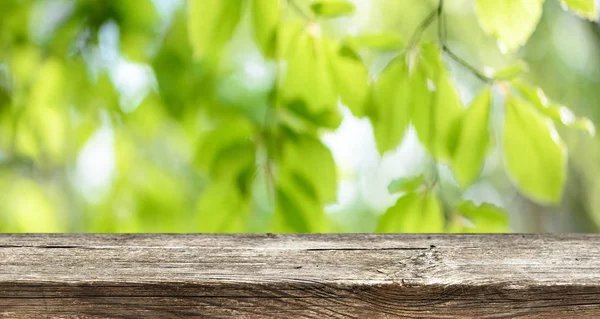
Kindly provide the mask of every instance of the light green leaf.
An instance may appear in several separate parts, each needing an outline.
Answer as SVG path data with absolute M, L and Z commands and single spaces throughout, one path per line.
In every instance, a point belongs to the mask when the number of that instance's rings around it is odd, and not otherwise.
M 254 36 L 262 53 L 267 57 L 273 57 L 275 52 L 277 35 L 276 33 L 278 25 L 280 21 L 281 9 L 281 0 L 252 0 L 252 13 Z
M 369 92 L 369 78 L 368 71 L 358 55 L 351 48 L 344 46 L 332 53 L 331 59 L 338 90 L 342 101 L 352 112 L 355 116 L 360 117 L 365 116 L 365 109 Z
M 457 210 L 460 215 L 456 223 L 451 230 L 452 232 L 473 233 L 503 233 L 509 231 L 509 222 L 508 215 L 499 207 L 488 203 L 484 203 L 480 205 L 476 205 L 471 201 L 464 201 L 458 205 Z
M 542 11 L 544 0 L 476 0 L 476 11 L 479 22 L 485 32 L 495 37 L 498 41 L 498 44 L 502 52 L 510 52 L 514 51 L 525 44 L 534 31 L 542 15 Z
M 188 10 L 189 14 L 188 21 L 188 31 L 191 45 L 193 50 L 194 58 L 198 60 L 218 55 L 222 49 L 232 36 L 235 29 L 241 17 L 243 0 L 188 0 Z
M 196 166 L 205 172 L 210 173 L 215 171 L 216 162 L 220 153 L 227 148 L 243 145 L 250 143 L 254 133 L 254 129 L 251 123 L 245 119 L 240 117 L 235 117 L 226 120 L 211 131 L 205 134 L 202 138 L 197 149 L 195 161 Z
M 327 219 L 321 203 L 315 198 L 314 189 L 308 180 L 300 175 L 291 173 L 287 170 L 283 175 L 278 178 L 277 201 L 276 210 L 273 218 L 272 231 L 277 232 L 295 232 L 306 233 L 323 232 L 328 229 Z
M 399 198 L 395 205 L 389 208 L 380 219 L 376 232 L 385 233 L 429 233 L 442 232 L 444 228 L 444 215 L 438 199 L 434 194 L 429 193 L 425 194 L 410 193 Z
M 512 64 L 505 68 L 498 70 L 493 71 L 488 74 L 488 76 L 497 80 L 510 80 L 528 71 L 529 67 L 524 61 L 519 61 L 513 64 Z
M 213 183 L 200 195 L 196 210 L 197 229 L 201 232 L 214 233 L 237 233 L 246 231 L 248 227 L 248 220 L 250 209 L 249 201 L 239 191 L 235 186 L 225 181 Z
M 350 2 L 342 0 L 324 0 L 320 1 L 317 1 L 311 4 L 311 10 L 317 15 L 322 17 L 331 18 L 352 14 L 355 10 L 354 4 Z
M 390 194 L 397 193 L 401 193 L 412 192 L 418 189 L 424 185 L 425 179 L 424 175 L 422 174 L 416 176 L 399 178 L 392 181 L 388 186 L 388 191 Z
M 250 191 L 250 185 L 256 169 L 256 146 L 250 141 L 245 141 L 221 149 L 215 158 L 210 174 L 212 180 L 219 181 L 227 181 L 232 185 L 236 185 L 242 195 L 247 195 Z
M 356 48 L 366 48 L 374 50 L 383 51 L 390 51 L 397 50 L 403 48 L 405 44 L 401 36 L 396 33 L 390 32 L 384 32 L 386 33 L 372 34 L 365 34 L 354 36 L 348 37 L 345 41 L 350 45 Z
M 561 0 L 561 5 L 565 8 L 575 13 L 580 16 L 593 21 L 598 21 L 600 14 L 600 9 L 598 3 L 594 0 Z
M 303 101 L 306 105 L 309 112 L 314 113 L 319 113 L 337 108 L 337 94 L 331 72 L 330 62 L 328 59 L 328 52 L 330 43 L 319 35 L 311 33 L 309 28 L 298 34 L 291 44 L 287 56 L 287 69 L 281 91 L 284 100 L 289 103 Z
M 325 203 L 335 201 L 337 197 L 337 172 L 336 165 L 330 150 L 318 139 L 309 135 L 294 136 L 294 138 L 283 145 L 283 156 L 281 166 L 281 170 L 291 172 L 305 179 L 307 184 L 314 189 L 314 200 L 319 203 Z
M 447 138 L 456 122 L 460 119 L 463 109 L 462 103 L 454 86 L 444 66 L 438 47 L 434 44 L 429 43 L 421 46 L 421 54 L 415 71 L 411 77 L 411 91 L 412 121 L 420 141 L 437 159 L 450 160 L 450 146 Z
M 543 114 L 549 117 L 556 122 L 573 129 L 583 130 L 592 136 L 595 136 L 595 126 L 589 119 L 582 117 L 576 117 L 571 110 L 566 107 L 552 103 L 548 97 L 545 94 L 541 88 L 534 88 L 522 82 L 514 81 L 513 86 Z
M 453 157 L 452 168 L 457 181 L 462 188 L 466 188 L 473 183 L 479 174 L 483 166 L 490 144 L 490 138 L 489 123 L 491 100 L 491 93 L 489 89 L 486 89 L 476 97 L 460 121 L 459 133 L 456 137 L 456 148 L 453 153 Z
M 506 113 L 504 127 L 503 146 L 505 166 L 508 174 L 521 192 L 532 199 L 544 204 L 557 204 L 561 199 L 566 172 L 567 151 L 551 120 L 539 114 L 531 104 L 519 98 L 511 97 L 506 104 Z
M 373 126 L 376 143 L 378 149 L 381 154 L 393 149 L 399 144 L 403 137 L 410 120 L 410 87 L 408 67 L 404 56 L 399 56 L 390 62 L 388 66 L 383 70 L 372 87 L 371 96 L 367 109 L 367 115 L 370 119 Z

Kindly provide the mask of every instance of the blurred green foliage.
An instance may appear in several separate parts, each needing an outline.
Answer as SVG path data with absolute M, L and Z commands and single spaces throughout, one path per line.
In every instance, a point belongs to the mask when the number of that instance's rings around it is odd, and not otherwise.
M 577 177 L 580 170 L 598 170 L 590 156 L 576 150 L 596 140 L 576 134 L 579 130 L 594 135 L 594 124 L 555 101 L 582 103 L 557 93 L 574 84 L 548 83 L 546 63 L 556 66 L 567 51 L 546 52 L 549 23 L 571 19 L 569 23 L 594 28 L 600 11 L 594 0 L 462 0 L 458 1 L 324 0 L 4 0 L 0 2 L 0 232 L 372 232 L 509 232 L 509 217 L 521 207 L 512 207 L 515 195 L 534 208 L 586 203 L 580 210 L 600 223 L 600 203 L 565 193 L 570 168 Z M 351 172 L 341 163 L 334 144 L 325 142 L 353 121 L 369 124 L 374 155 L 382 163 L 401 151 L 411 138 L 418 143 L 417 169 L 386 179 L 384 203 L 369 204 L 368 191 L 343 200 L 344 186 L 369 173 Z M 600 84 L 600 59 L 587 59 L 599 68 L 583 75 L 577 87 L 588 85 L 589 97 L 600 104 L 597 88 Z M 471 195 L 489 181 L 505 196 L 498 202 Z M 592 198 L 598 184 L 588 180 L 577 193 Z M 350 143 L 349 159 L 370 152 Z M 597 34 L 591 52 L 600 54 L 600 38 Z M 569 165 L 569 147 L 577 154 Z M 583 111 L 595 120 L 600 112 Z M 576 72 L 566 67 L 562 74 Z

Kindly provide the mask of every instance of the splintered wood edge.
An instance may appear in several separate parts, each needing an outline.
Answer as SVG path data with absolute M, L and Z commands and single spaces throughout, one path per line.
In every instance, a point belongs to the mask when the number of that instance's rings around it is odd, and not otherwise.
M 501 318 L 544 318 L 548 316 L 588 318 L 600 317 L 600 235 L 407 235 L 338 234 L 332 235 L 201 235 L 145 234 L 101 235 L 11 234 L 0 236 L 0 318 L 45 318 L 49 315 L 60 318 L 172 317 L 233 317 L 252 318 L 269 317 L 314 318 L 392 318 L 399 317 L 422 318 Z

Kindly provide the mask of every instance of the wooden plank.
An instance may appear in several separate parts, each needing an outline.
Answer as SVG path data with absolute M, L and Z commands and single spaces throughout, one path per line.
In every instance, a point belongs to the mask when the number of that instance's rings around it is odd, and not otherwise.
M 0 235 L 0 318 L 352 318 L 600 318 L 600 235 L 365 235 L 154 235 L 135 235 Z

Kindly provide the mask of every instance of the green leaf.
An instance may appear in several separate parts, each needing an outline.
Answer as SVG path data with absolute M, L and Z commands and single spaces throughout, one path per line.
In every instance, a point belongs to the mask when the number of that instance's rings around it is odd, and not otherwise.
M 330 150 L 318 139 L 309 135 L 298 135 L 283 145 L 283 156 L 280 170 L 293 172 L 299 176 L 305 178 L 308 184 L 314 188 L 315 200 L 320 203 L 325 203 L 335 201 L 337 197 L 337 172 L 336 165 Z
M 281 116 L 281 120 L 290 127 L 295 129 L 298 132 L 315 132 L 322 128 L 335 129 L 342 123 L 342 116 L 338 109 L 327 110 L 317 113 L 311 113 L 304 102 L 298 100 L 294 102 L 286 104 L 286 108 L 282 109 L 278 115 Z
M 324 204 L 335 200 L 337 196 L 337 178 L 335 162 L 328 148 L 322 144 L 320 140 L 310 135 L 296 135 L 289 138 L 283 146 L 283 152 L 277 175 L 277 205 L 273 221 L 272 230 L 278 232 L 324 232 L 327 228 L 327 219 L 323 209 Z
M 195 163 L 198 168 L 208 173 L 215 172 L 215 166 L 220 153 L 228 148 L 243 145 L 250 143 L 254 133 L 254 129 L 251 123 L 245 119 L 240 117 L 234 117 L 226 120 L 214 129 L 203 136 L 196 151 Z
M 491 100 L 491 93 L 489 89 L 486 89 L 476 97 L 460 121 L 459 132 L 456 138 L 456 148 L 453 152 L 452 168 L 457 181 L 462 188 L 466 188 L 473 183 L 479 174 L 483 166 L 490 144 L 490 135 L 489 124 Z
M 561 0 L 561 5 L 565 8 L 575 13 L 580 16 L 593 21 L 598 21 L 600 14 L 600 9 L 598 3 L 594 0 Z
M 348 37 L 345 41 L 350 45 L 356 48 L 366 48 L 374 50 L 383 51 L 392 51 L 397 50 L 403 48 L 405 44 L 401 36 L 396 33 L 390 32 L 384 32 L 386 33 L 372 34 L 365 34 L 354 36 Z
M 294 232 L 307 233 L 324 232 L 328 229 L 327 219 L 321 204 L 317 202 L 307 194 L 307 189 L 302 186 L 306 186 L 305 182 L 300 184 L 296 184 L 291 181 L 281 182 L 277 191 L 277 203 L 272 225 L 271 230 L 275 232 L 282 232 L 287 233 Z
M 189 15 L 188 20 L 188 31 L 193 52 L 195 59 L 200 60 L 212 56 L 217 56 L 225 45 L 230 39 L 241 17 L 243 0 L 191 0 L 187 2 Z
M 311 10 L 317 15 L 322 17 L 331 18 L 352 14 L 355 10 L 354 4 L 350 2 L 342 0 L 325 0 L 321 1 L 317 1 L 311 4 Z
M 410 193 L 399 198 L 394 206 L 390 207 L 380 219 L 376 232 L 385 233 L 429 233 L 442 232 L 444 228 L 444 215 L 438 199 L 434 194 L 429 193 L 425 194 Z
M 306 105 L 309 112 L 314 113 L 319 113 L 337 108 L 337 94 L 331 72 L 330 62 L 328 59 L 328 52 L 330 43 L 319 35 L 311 33 L 307 28 L 304 31 L 298 34 L 291 44 L 287 56 L 287 70 L 281 90 L 281 94 L 286 102 L 291 103 L 298 101 L 303 101 Z
M 386 68 L 381 73 L 372 87 L 371 96 L 366 112 L 373 126 L 376 143 L 378 149 L 381 154 L 393 149 L 400 143 L 408 126 L 410 119 L 410 87 L 408 67 L 404 56 L 399 56 L 390 62 Z
M 200 195 L 196 210 L 196 218 L 197 228 L 200 232 L 215 233 L 237 233 L 246 231 L 248 227 L 248 220 L 250 209 L 249 201 L 244 197 L 234 185 L 224 181 L 213 183 Z
M 562 189 L 565 181 L 567 156 L 565 146 L 551 121 L 537 112 L 531 104 L 519 98 L 511 97 L 506 104 L 506 113 L 504 127 L 503 145 L 505 166 L 509 175 L 520 191 L 532 199 L 544 204 L 556 204 L 561 201 Z
M 542 15 L 542 11 L 544 0 L 476 0 L 476 11 L 479 22 L 485 32 L 495 37 L 498 41 L 498 44 L 502 52 L 510 52 L 514 51 L 525 44 L 534 31 Z
M 333 67 L 335 81 L 342 101 L 352 112 L 355 116 L 360 117 L 365 116 L 365 109 L 369 92 L 369 79 L 368 70 L 358 55 L 350 47 L 344 46 L 332 53 L 331 59 Z
M 388 186 L 388 192 L 391 194 L 396 193 L 400 193 L 413 192 L 423 186 L 425 181 L 425 178 L 423 174 L 415 176 L 399 178 L 392 181 Z
M 480 205 L 476 205 L 471 201 L 464 201 L 458 205 L 457 210 L 460 215 L 460 217 L 468 219 L 469 222 L 459 219 L 451 231 L 453 232 L 472 233 L 503 233 L 509 231 L 509 222 L 508 215 L 500 208 L 494 205 L 488 203 L 484 203 Z
M 512 64 L 505 68 L 491 72 L 488 76 L 497 80 L 510 80 L 528 71 L 529 67 L 524 61 L 519 61 L 513 64 Z
M 417 67 L 411 78 L 411 91 L 412 121 L 420 141 L 430 152 L 434 156 L 439 159 L 450 160 L 450 147 L 447 137 L 463 112 L 463 107 L 457 91 L 448 74 L 441 58 L 440 52 L 436 45 L 431 43 L 421 46 L 421 55 L 417 63 Z
M 512 83 L 517 90 L 543 114 L 549 117 L 556 122 L 573 129 L 583 130 L 591 136 L 595 136 L 595 127 L 592 121 L 583 117 L 576 117 L 571 110 L 566 107 L 552 103 L 548 97 L 545 94 L 541 88 L 534 88 L 522 82 L 516 81 Z
M 252 13 L 254 36 L 262 53 L 267 57 L 273 57 L 275 53 L 277 35 L 276 33 L 278 25 L 280 21 L 281 9 L 281 0 L 252 0 Z

